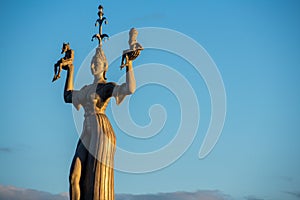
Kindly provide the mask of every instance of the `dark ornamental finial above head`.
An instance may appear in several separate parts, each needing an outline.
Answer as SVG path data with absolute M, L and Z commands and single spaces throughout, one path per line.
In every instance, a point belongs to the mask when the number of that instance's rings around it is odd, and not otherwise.
M 98 10 L 98 17 L 99 17 L 96 21 L 95 26 L 99 26 L 99 33 L 98 33 L 94 35 L 93 34 L 92 41 L 96 38 L 98 39 L 99 45 L 100 47 L 102 44 L 102 40 L 106 38 L 110 38 L 109 37 L 107 34 L 103 34 L 102 31 L 102 27 L 103 21 L 106 25 L 108 23 L 106 17 L 103 17 L 104 14 L 103 10 L 103 6 L 101 5 L 99 5 Z
M 104 6 L 100 5 L 98 7 L 99 12 L 98 10 L 98 14 L 99 18 L 104 15 L 103 11 L 103 7 Z

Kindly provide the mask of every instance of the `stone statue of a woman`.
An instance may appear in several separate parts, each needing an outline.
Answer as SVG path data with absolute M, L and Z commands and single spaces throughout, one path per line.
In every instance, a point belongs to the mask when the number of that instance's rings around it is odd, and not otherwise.
M 105 113 L 105 110 L 109 102 L 111 97 L 115 98 L 117 104 L 120 104 L 126 95 L 130 95 L 134 93 L 136 85 L 134 75 L 132 64 L 132 60 L 126 56 L 126 82 L 120 85 L 112 82 L 106 82 L 105 74 L 108 69 L 108 63 L 101 45 L 96 48 L 96 52 L 91 62 L 91 72 L 95 78 L 93 83 L 85 86 L 79 90 L 74 90 L 73 86 L 74 70 L 73 64 L 67 68 L 67 76 L 64 91 L 64 99 L 66 103 L 72 103 L 78 111 L 82 105 L 85 112 L 85 117 L 82 134 L 81 134 L 71 166 L 69 179 L 70 183 L 70 200 L 114 200 L 114 157 L 116 141 L 115 135 L 111 125 Z

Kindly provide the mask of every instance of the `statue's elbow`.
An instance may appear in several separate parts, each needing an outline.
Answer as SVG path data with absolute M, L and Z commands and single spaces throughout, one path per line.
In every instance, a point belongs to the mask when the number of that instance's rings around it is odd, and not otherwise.
M 68 103 L 68 99 L 66 95 L 64 95 L 64 102 L 67 103 Z
M 133 94 L 135 92 L 135 88 L 129 88 L 129 95 Z
M 68 92 L 64 92 L 64 97 L 63 95 L 64 99 L 64 102 L 67 103 L 72 103 L 71 99 L 73 98 L 70 97 L 70 93 Z
M 67 103 L 68 103 L 66 96 L 64 96 L 64 102 Z

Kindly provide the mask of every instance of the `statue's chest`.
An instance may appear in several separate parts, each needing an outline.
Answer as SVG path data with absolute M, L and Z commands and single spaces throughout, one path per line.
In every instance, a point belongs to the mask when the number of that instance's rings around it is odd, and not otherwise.
M 101 90 L 101 87 L 97 86 L 99 87 L 90 87 L 87 92 L 86 95 L 86 106 L 92 108 L 102 108 L 106 103 L 107 105 L 107 101 L 109 101 L 109 99 L 103 100 L 105 99 L 101 98 L 101 95 L 104 95 L 100 93 L 104 91 Z
M 70 58 L 71 58 L 72 51 L 70 50 L 68 50 L 67 52 L 66 50 L 65 57 Z
M 89 92 L 86 97 L 87 102 L 91 103 L 95 105 L 101 103 L 101 98 L 99 94 L 98 95 L 95 91 L 93 92 Z

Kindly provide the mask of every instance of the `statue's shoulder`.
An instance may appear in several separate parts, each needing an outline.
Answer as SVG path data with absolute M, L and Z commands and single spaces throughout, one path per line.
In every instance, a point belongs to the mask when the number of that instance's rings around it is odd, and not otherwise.
M 83 85 L 85 86 L 81 87 L 82 88 L 78 91 L 83 92 L 87 91 L 90 87 L 90 85 Z

